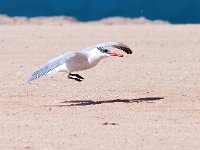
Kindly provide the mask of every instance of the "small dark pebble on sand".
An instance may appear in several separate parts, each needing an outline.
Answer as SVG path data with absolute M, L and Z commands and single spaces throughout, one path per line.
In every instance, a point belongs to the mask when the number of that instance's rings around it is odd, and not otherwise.
M 106 122 L 102 123 L 102 125 L 119 125 L 116 123 L 111 123 Z

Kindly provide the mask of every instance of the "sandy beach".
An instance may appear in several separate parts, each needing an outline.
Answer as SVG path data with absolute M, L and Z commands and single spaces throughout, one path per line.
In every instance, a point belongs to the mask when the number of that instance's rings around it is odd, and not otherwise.
M 148 149 L 160 150 L 161 149 L 190 149 L 197 150 L 200 146 L 200 46 L 200 25 L 141 24 L 119 24 L 77 23 L 61 24 L 63 25 L 55 24 L 4 24 L 0 25 L 0 83 L 0 149 L 5 150 L 21 149 L 40 150 L 70 149 L 79 150 L 102 150 L 111 149 L 115 150 Z M 126 55 L 122 58 L 111 58 L 105 59 L 95 68 L 81 72 L 80 73 L 85 79 L 82 83 L 67 79 L 66 73 L 60 73 L 52 78 L 45 76 L 28 85 L 22 85 L 22 82 L 34 71 L 52 58 L 65 52 L 78 50 L 94 44 L 102 43 L 107 41 L 121 41 L 130 46 L 133 51 L 133 55 Z

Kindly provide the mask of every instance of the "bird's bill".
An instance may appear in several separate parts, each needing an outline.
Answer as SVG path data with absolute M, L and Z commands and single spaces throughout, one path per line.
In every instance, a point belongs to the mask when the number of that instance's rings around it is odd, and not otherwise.
M 115 52 L 110 52 L 108 53 L 110 56 L 114 56 L 123 57 L 123 54 L 122 54 Z

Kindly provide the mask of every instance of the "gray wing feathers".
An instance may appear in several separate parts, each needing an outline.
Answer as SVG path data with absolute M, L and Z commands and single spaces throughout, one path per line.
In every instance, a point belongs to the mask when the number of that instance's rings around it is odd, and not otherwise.
M 64 63 L 69 59 L 73 57 L 74 57 L 75 53 L 74 53 L 70 55 L 70 53 L 66 53 L 66 54 L 59 56 L 51 60 L 45 65 L 40 68 L 34 72 L 33 73 L 24 83 L 27 84 L 25 83 L 29 83 L 34 80 L 37 79 L 42 76 L 46 74 L 56 68 Z

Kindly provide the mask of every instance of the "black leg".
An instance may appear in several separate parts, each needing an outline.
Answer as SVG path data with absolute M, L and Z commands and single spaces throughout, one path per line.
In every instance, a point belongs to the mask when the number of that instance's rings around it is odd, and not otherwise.
M 78 74 L 71 74 L 71 73 L 68 75 L 73 76 L 74 76 L 80 79 L 85 79 L 83 77 Z
M 82 77 L 78 74 L 70 74 L 69 73 L 68 78 L 71 79 L 81 82 L 84 78 Z M 74 78 L 74 76 L 75 76 L 75 77 Z

